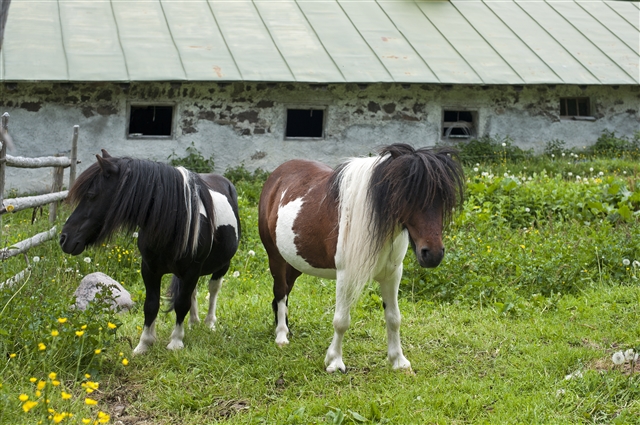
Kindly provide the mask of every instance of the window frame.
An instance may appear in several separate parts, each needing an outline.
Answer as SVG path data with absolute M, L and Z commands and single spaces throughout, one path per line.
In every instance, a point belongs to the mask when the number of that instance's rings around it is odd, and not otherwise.
M 595 118 L 592 113 L 591 102 L 589 97 L 583 96 L 581 97 L 577 96 L 575 97 L 563 97 L 559 98 L 559 109 L 558 113 L 560 118 L 566 120 L 593 121 L 595 121 Z M 568 115 L 569 109 L 568 101 L 575 101 L 576 114 Z M 580 114 L 580 109 L 579 102 L 582 101 L 586 101 L 587 114 L 584 115 Z M 563 105 L 566 113 L 564 116 L 562 113 Z
M 127 104 L 125 134 L 126 139 L 133 140 L 143 140 L 154 139 L 171 140 L 175 138 L 176 130 L 177 107 L 176 103 L 170 102 L 134 102 L 127 102 Z M 150 106 L 172 107 L 171 118 L 171 126 L 169 135 L 137 135 L 138 133 L 131 134 L 130 132 L 131 116 L 132 108 L 141 107 L 146 107 Z
M 443 107 L 442 110 L 441 129 L 440 134 L 440 140 L 446 141 L 459 140 L 471 140 L 477 136 L 478 128 L 477 130 L 478 120 L 478 110 L 458 107 Z M 465 112 L 471 114 L 472 122 L 456 120 L 458 121 L 445 121 L 445 114 L 448 112 L 457 112 L 455 113 Z M 449 128 L 465 128 L 469 129 L 469 135 L 465 136 L 460 136 L 454 135 L 454 137 L 444 135 Z M 467 123 L 471 125 L 463 125 L 457 123 Z
M 328 105 L 312 105 L 306 104 L 306 105 L 294 104 L 284 106 L 284 120 L 283 137 L 285 141 L 317 141 L 326 139 L 326 127 L 328 111 Z M 323 115 L 322 120 L 322 135 L 318 137 L 313 137 L 295 136 L 291 137 L 287 136 L 287 132 L 289 116 L 289 110 L 305 110 L 322 111 Z

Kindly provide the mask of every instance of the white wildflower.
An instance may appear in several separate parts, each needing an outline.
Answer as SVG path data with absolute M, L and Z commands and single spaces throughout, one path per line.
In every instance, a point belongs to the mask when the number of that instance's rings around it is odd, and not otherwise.
M 604 174 L 605 173 L 601 171 L 597 174 L 600 176 L 603 176 Z
M 238 278 L 240 276 L 240 272 L 238 271 L 233 271 L 235 272 L 231 275 L 235 278 Z
M 503 142 L 502 145 L 504 147 L 506 147 L 506 143 Z
M 504 173 L 503 176 L 506 177 L 504 178 L 509 177 L 508 173 Z
M 622 260 L 623 265 L 625 266 L 629 266 L 630 264 L 630 260 L 629 260 L 625 258 L 625 259 Z
M 530 208 L 526 207 L 525 208 L 525 212 L 529 213 L 530 212 Z
M 555 156 L 555 154 L 551 154 L 551 157 L 554 158 Z
M 33 262 L 36 263 L 40 261 L 40 257 L 38 256 L 34 256 L 33 258 Z
M 566 391 L 563 389 L 558 389 L 556 393 L 556 396 L 562 396 L 564 395 Z
M 479 170 L 479 168 L 478 167 L 474 167 L 473 171 L 474 169 L 474 172 L 478 172 Z
M 138 232 L 133 232 L 132 234 L 133 238 L 138 238 Z
M 573 174 L 572 172 L 568 172 L 568 176 L 570 177 L 574 175 Z
M 91 263 L 91 261 L 90 257 L 85 257 L 84 260 L 85 263 Z
M 247 254 L 250 256 L 255 256 L 256 252 L 255 254 L 255 251 L 251 250 L 249 250 Z
M 562 154 L 563 158 L 565 155 L 564 151 Z
M 623 364 L 625 360 L 625 356 L 623 352 L 621 351 L 617 351 L 619 352 L 615 352 L 612 357 L 612 360 L 615 365 L 619 365 Z
M 634 358 L 634 350 L 631 348 L 627 350 L 624 353 L 625 360 L 630 361 L 632 361 Z
M 475 165 L 476 167 L 480 167 L 478 166 L 481 164 L 477 163 Z
M 593 172 L 594 169 L 592 167 L 589 169 L 591 173 L 592 172 Z
M 582 378 L 583 376 L 582 372 L 579 370 L 565 376 L 565 380 L 578 379 Z
M 632 262 L 634 268 L 640 268 L 640 262 L 636 260 L 634 260 L 633 263 Z

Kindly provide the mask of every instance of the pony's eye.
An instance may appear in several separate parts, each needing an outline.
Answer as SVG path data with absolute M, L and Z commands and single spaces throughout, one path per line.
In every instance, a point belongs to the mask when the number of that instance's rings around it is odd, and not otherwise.
M 93 191 L 89 191 L 86 196 L 88 200 L 92 200 L 96 197 L 96 193 Z

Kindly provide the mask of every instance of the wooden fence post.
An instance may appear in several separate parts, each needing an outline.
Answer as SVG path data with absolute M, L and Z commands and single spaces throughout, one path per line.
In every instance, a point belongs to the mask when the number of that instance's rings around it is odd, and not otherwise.
M 64 167 L 54 167 L 53 174 L 53 180 L 52 184 L 51 193 L 59 192 L 62 190 L 64 175 Z M 49 221 L 52 225 L 55 221 L 57 216 L 57 212 L 59 201 L 56 201 L 49 204 Z
M 69 175 L 69 182 L 68 189 L 70 189 L 75 181 L 76 177 L 77 159 L 77 147 L 79 131 L 79 125 L 74 125 L 73 135 L 71 153 L 70 159 L 71 161 Z
M 6 157 L 7 143 L 4 136 L 8 131 L 8 123 L 9 115 L 6 111 L 2 116 L 0 126 L 0 141 L 2 145 L 0 149 L 0 207 L 4 199 L 5 179 L 6 161 Z M 0 215 L 0 245 L 3 245 L 2 240 L 2 219 Z

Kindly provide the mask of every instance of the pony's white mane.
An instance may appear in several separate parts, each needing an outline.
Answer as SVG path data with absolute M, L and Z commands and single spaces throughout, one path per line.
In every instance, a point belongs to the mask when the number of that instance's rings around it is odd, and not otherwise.
M 368 281 L 374 278 L 377 271 L 376 266 L 385 249 L 377 251 L 371 233 L 372 209 L 368 198 L 369 186 L 373 169 L 380 156 L 375 157 L 351 158 L 340 171 L 339 186 L 339 233 L 337 246 L 336 265 L 339 272 L 343 273 L 345 286 L 344 296 L 352 302 L 356 301 Z
M 198 236 L 200 233 L 200 219 L 199 215 L 193 216 L 194 209 L 192 203 L 195 198 L 200 202 L 197 191 L 198 187 L 195 185 L 191 184 L 192 176 L 191 172 L 183 167 L 175 167 L 182 175 L 182 179 L 184 187 L 184 198 L 186 219 L 184 229 L 184 234 L 187 235 L 191 234 L 191 222 L 195 219 L 191 241 L 191 247 L 187 246 L 189 243 L 189 238 L 184 238 L 184 242 L 180 248 L 180 253 L 186 253 L 188 248 L 191 255 L 195 255 L 198 248 Z M 192 193 L 192 189 L 196 189 L 196 194 Z M 199 205 L 195 211 L 200 211 Z

